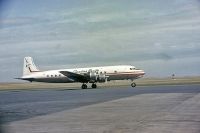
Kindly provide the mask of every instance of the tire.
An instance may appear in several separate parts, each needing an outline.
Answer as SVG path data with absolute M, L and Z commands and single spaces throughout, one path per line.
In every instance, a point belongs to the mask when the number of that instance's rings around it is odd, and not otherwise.
M 92 84 L 92 88 L 97 88 L 97 85 L 96 84 Z
M 87 85 L 86 84 L 82 84 L 81 88 L 82 86 L 82 89 L 87 89 Z
M 132 83 L 131 85 L 133 88 L 136 87 L 136 83 Z

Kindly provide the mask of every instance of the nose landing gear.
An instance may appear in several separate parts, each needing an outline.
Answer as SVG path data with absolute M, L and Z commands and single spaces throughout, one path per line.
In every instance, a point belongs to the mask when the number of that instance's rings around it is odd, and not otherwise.
M 131 83 L 131 85 L 133 88 L 136 87 L 136 83 Z

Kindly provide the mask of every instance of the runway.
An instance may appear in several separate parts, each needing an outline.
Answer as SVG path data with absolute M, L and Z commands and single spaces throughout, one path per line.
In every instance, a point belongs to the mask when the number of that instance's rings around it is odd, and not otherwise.
M 199 133 L 200 129 L 200 85 L 182 85 L 178 86 L 153 86 L 132 88 L 130 87 L 121 87 L 80 90 L 56 90 L 24 91 L 0 91 L 0 100 L 1 114 L 3 114 L 3 125 L 6 125 L 6 130 L 18 133 L 27 133 L 46 132 L 50 133 L 57 132 L 59 133 L 64 132 L 92 132 L 90 133 L 97 132 L 97 133 L 104 132 L 134 132 L 138 133 L 169 132 L 183 132 L 187 133 L 190 132 Z

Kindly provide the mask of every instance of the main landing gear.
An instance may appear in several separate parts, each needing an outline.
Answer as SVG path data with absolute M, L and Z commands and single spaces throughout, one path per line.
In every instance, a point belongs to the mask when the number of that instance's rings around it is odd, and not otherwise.
M 131 83 L 131 85 L 133 88 L 136 87 L 136 83 L 132 82 L 134 83 Z
M 83 88 L 81 89 L 87 89 L 87 84 L 83 83 L 81 87 Z
M 83 83 L 81 87 L 83 89 L 87 89 L 87 84 Z M 97 86 L 94 82 L 91 87 L 93 88 L 97 88 Z
M 97 88 L 97 86 L 94 82 L 91 87 L 93 88 Z

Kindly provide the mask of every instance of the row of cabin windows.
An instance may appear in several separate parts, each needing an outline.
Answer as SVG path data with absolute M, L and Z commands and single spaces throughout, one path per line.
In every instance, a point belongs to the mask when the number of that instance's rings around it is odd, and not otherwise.
M 61 77 L 61 74 L 57 75 L 47 75 L 47 77 Z

